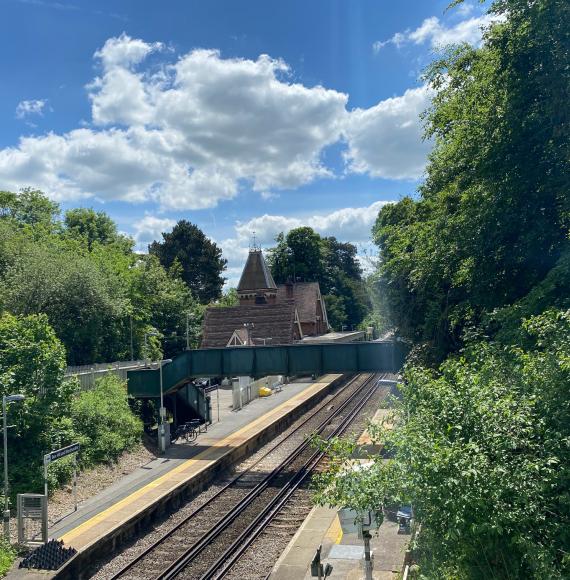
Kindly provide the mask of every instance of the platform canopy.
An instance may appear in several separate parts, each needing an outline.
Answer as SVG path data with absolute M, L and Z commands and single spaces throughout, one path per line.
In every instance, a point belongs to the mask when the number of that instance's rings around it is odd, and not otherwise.
M 193 378 L 200 377 L 231 377 L 240 376 L 261 377 L 271 375 L 295 376 L 313 374 L 317 376 L 328 373 L 387 372 L 398 373 L 402 367 L 407 349 L 404 344 L 396 341 L 362 342 L 343 344 L 299 344 L 283 346 L 266 346 L 200 349 L 186 351 L 163 367 L 163 392 L 175 390 Z M 158 368 L 128 371 L 128 393 L 136 397 L 158 397 L 160 389 Z

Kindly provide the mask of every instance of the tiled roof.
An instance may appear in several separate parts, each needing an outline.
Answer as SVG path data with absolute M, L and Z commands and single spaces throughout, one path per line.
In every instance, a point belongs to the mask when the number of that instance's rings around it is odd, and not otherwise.
M 237 287 L 238 292 L 254 291 L 264 289 L 276 289 L 276 285 L 263 257 L 261 250 L 250 250 L 244 269 Z
M 225 308 L 208 308 L 206 311 L 203 326 L 202 348 L 211 348 L 226 347 L 234 331 L 243 328 L 244 323 L 253 323 L 254 327 L 251 331 L 251 336 L 255 343 L 255 338 L 272 338 L 268 345 L 280 345 L 294 343 L 294 320 L 295 306 L 291 300 L 277 304 L 265 305 L 238 306 Z
M 315 322 L 317 314 L 317 302 L 319 295 L 319 284 L 316 282 L 298 282 L 293 285 L 293 299 L 298 312 L 299 318 L 301 322 Z M 279 284 L 277 288 L 277 301 L 281 302 L 287 299 L 287 284 Z

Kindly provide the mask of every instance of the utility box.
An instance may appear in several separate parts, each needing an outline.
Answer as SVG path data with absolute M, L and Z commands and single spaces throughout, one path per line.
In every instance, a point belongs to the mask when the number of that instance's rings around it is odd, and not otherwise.
M 17 494 L 17 512 L 18 534 L 18 543 L 23 545 L 34 546 L 45 544 L 48 540 L 48 523 L 47 496 L 43 494 Z
M 382 519 L 377 517 L 377 512 L 373 510 L 368 510 L 361 512 L 349 509 L 342 509 L 337 512 L 343 533 L 347 534 L 354 533 L 358 533 L 358 537 L 362 539 L 362 532 L 377 528 L 382 524 Z

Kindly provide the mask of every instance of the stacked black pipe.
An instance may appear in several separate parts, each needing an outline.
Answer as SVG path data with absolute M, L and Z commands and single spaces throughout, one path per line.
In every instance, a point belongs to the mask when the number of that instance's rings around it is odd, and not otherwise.
M 52 539 L 33 551 L 21 561 L 19 568 L 50 570 L 58 570 L 66 561 L 77 553 L 77 549 L 70 547 L 65 549 L 63 541 Z

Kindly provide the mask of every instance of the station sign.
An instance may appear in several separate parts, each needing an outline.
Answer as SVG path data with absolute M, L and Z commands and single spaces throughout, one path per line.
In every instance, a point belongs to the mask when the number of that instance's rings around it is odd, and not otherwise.
M 56 450 L 44 455 L 44 464 L 48 464 L 54 461 L 58 460 L 71 454 L 79 452 L 80 448 L 80 443 L 75 443 L 66 447 Z

